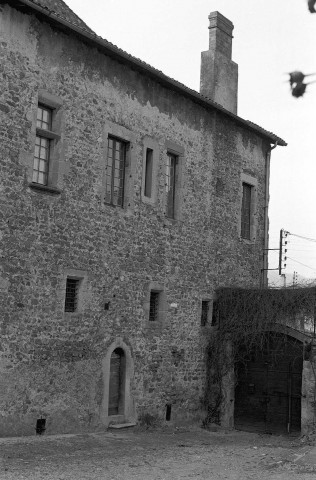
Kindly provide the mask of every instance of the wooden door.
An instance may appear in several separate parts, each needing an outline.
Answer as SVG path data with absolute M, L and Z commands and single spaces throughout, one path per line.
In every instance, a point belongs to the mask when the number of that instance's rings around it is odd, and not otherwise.
M 273 433 L 288 433 L 300 431 L 301 413 L 301 395 L 303 352 L 302 343 L 283 334 L 268 336 L 265 349 L 254 351 L 248 360 L 237 366 L 237 385 L 235 393 L 235 426 L 245 430 L 262 431 Z
M 110 364 L 110 370 L 109 393 L 109 402 L 108 415 L 118 415 L 120 412 L 120 405 L 122 382 L 122 364 L 123 352 L 116 348 L 112 354 Z

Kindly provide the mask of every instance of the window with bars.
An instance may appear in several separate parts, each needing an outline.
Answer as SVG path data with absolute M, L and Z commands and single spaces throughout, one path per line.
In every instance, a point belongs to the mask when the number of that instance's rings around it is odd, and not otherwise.
M 79 287 L 80 281 L 79 279 L 67 278 L 66 283 L 65 307 L 65 312 L 76 312 L 78 307 Z
M 124 187 L 125 171 L 126 157 L 127 143 L 114 137 L 108 137 L 108 149 L 107 153 L 106 176 L 105 195 L 104 199 L 105 203 L 115 206 L 123 207 L 124 197 Z
M 178 160 L 178 156 L 169 152 L 167 153 L 166 174 L 166 181 L 165 185 L 166 191 L 166 213 L 167 217 L 171 218 L 175 218 L 175 205 L 176 183 L 176 171 Z
M 155 291 L 151 291 L 150 293 L 150 297 L 149 316 L 149 321 L 157 321 L 159 318 L 159 302 L 160 292 Z
M 37 184 L 46 185 L 48 184 L 48 178 L 50 155 L 50 151 L 52 138 L 51 134 L 52 124 L 52 109 L 39 104 L 37 110 L 36 134 L 35 147 L 33 166 L 33 172 L 32 181 Z
M 251 210 L 252 192 L 253 186 L 246 183 L 242 183 L 242 196 L 241 219 L 241 236 L 242 238 L 250 240 L 251 236 Z
M 204 300 L 202 301 L 201 312 L 201 326 L 205 326 L 208 322 L 209 308 L 209 302 L 208 300 Z

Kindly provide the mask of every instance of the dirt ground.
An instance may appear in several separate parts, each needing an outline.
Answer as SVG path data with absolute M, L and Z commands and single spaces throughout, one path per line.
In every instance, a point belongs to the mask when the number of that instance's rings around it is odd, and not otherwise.
M 311 480 L 316 478 L 316 447 L 296 438 L 233 431 L 229 432 L 220 431 L 212 432 L 197 428 L 188 429 L 168 427 L 164 429 L 142 431 L 138 429 L 111 431 L 94 434 L 42 436 L 0 439 L 0 480 L 7 480 L 87 480 L 145 480 L 212 479 L 245 480 L 249 479 L 264 480 Z

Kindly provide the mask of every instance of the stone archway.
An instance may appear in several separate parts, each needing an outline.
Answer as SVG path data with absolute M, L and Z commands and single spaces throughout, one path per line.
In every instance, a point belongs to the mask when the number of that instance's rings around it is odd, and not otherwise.
M 121 423 L 134 422 L 136 418 L 134 404 L 130 391 L 130 386 L 134 373 L 134 364 L 130 348 L 121 338 L 117 338 L 109 347 L 105 357 L 102 362 L 103 384 L 103 396 L 100 411 L 100 418 L 102 423 L 107 426 L 110 422 Z
M 276 326 L 273 331 L 268 331 L 263 348 L 254 349 L 243 362 L 236 366 L 235 411 L 235 426 L 241 429 L 257 431 L 265 431 L 273 433 L 283 433 L 300 432 L 301 428 L 303 361 L 305 335 L 288 327 Z

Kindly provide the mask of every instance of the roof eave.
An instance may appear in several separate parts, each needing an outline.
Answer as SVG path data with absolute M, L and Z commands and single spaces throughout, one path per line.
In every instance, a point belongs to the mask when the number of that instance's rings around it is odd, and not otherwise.
M 211 108 L 226 115 L 249 130 L 254 131 L 271 142 L 269 143 L 277 144 L 281 146 L 286 146 L 287 144 L 284 140 L 271 132 L 267 131 L 261 127 L 240 117 L 225 109 L 225 108 L 186 86 L 166 75 L 162 72 L 122 50 L 113 44 L 102 38 L 83 29 L 78 26 L 71 23 L 52 12 L 34 3 L 30 0 L 20 0 L 17 2 L 14 0 L 6 0 L 10 3 L 16 4 L 15 6 L 23 4 L 32 10 L 44 16 L 51 22 L 62 26 L 74 32 L 82 38 L 100 49 L 105 53 L 118 60 L 128 64 L 133 68 L 138 70 L 152 77 L 157 81 L 178 92 L 191 98 L 192 100 L 206 108 Z

